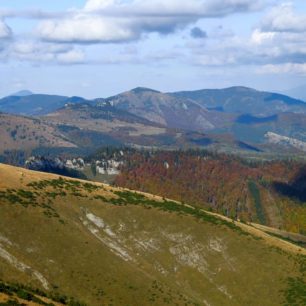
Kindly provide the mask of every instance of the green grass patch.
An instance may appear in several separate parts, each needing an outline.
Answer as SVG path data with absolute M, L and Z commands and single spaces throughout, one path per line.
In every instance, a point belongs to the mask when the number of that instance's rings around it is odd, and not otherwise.
M 303 248 L 306 248 L 306 243 L 301 241 L 296 241 L 288 237 L 285 237 L 281 235 L 273 233 L 266 231 L 265 232 L 265 233 L 269 234 L 269 235 L 283 240 L 299 246 Z
M 286 281 L 287 281 L 288 287 L 287 289 L 281 291 L 283 294 L 285 298 L 286 302 L 284 302 L 284 305 L 306 305 L 306 283 L 304 278 L 300 277 L 295 278 L 289 277 L 288 277 Z
M 57 193 L 53 192 L 49 192 L 47 191 L 43 193 L 41 192 L 40 194 L 36 193 L 35 194 L 30 191 L 28 191 L 21 189 L 17 190 L 7 189 L 6 191 L 2 191 L 0 195 L 1 199 L 5 200 L 11 204 L 17 204 L 21 205 L 26 208 L 30 206 L 33 207 L 39 207 L 43 209 L 43 214 L 48 217 L 59 217 L 58 213 L 56 213 L 55 209 L 49 205 L 44 203 L 47 197 L 50 204 L 51 203 L 50 198 L 54 200 L 56 196 L 63 196 L 67 194 L 62 191 Z
M 163 211 L 174 212 L 181 214 L 189 215 L 193 216 L 199 220 L 217 225 L 222 225 L 227 227 L 242 234 L 246 235 L 250 235 L 250 234 L 234 224 L 234 222 L 230 222 L 209 214 L 197 208 L 193 208 L 186 206 L 180 204 L 173 201 L 164 200 L 163 202 L 153 200 L 148 198 L 141 194 L 135 192 L 125 191 L 113 191 L 119 198 L 112 198 L 107 201 L 115 205 L 120 205 L 120 206 L 129 204 L 132 205 L 141 205 L 146 208 L 151 207 L 162 209 Z
M 75 306 L 87 306 L 83 303 L 79 302 L 74 299 L 58 293 L 51 292 L 47 293 L 37 288 L 35 288 L 21 284 L 17 283 L 6 283 L 0 280 L 0 293 L 3 293 L 11 297 L 16 296 L 21 299 L 34 302 L 38 304 L 50 306 L 55 304 L 51 303 L 47 303 L 42 300 L 41 297 L 45 297 L 55 302 L 60 303 L 64 305 Z M 10 298 L 9 302 L 4 303 L 0 303 L 0 306 L 5 305 L 25 305 L 18 303 L 17 299 Z
M 260 223 L 261 224 L 265 225 L 266 223 L 265 217 L 262 210 L 262 206 L 260 197 L 260 193 L 258 187 L 254 181 L 253 180 L 249 180 L 248 182 L 248 186 L 251 194 L 254 200 L 256 212 L 258 218 Z

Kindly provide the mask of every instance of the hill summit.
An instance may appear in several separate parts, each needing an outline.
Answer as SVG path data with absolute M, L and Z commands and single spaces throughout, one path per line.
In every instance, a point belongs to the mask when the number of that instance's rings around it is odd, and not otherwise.
M 18 97 L 33 95 L 33 92 L 32 92 L 28 90 L 23 90 L 19 91 L 10 95 L 11 96 L 20 96 Z

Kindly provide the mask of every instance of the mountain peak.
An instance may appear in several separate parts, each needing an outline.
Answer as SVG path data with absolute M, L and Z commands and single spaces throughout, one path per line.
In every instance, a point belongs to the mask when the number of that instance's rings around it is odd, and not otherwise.
M 257 90 L 256 89 L 244 86 L 232 86 L 224 89 L 226 90 L 230 90 L 243 91 L 257 92 Z
M 155 90 L 148 88 L 142 87 L 139 87 L 135 88 L 131 90 L 132 92 L 137 94 L 138 93 L 149 92 L 160 93 L 160 91 Z
M 19 91 L 11 95 L 12 96 L 20 96 L 18 97 L 33 95 L 33 92 L 32 92 L 28 90 L 23 90 Z

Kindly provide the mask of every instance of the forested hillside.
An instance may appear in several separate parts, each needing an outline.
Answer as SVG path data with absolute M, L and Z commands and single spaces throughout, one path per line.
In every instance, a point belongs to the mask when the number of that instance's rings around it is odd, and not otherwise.
M 293 161 L 278 161 L 255 163 L 251 163 L 235 157 L 200 151 L 194 151 L 184 152 L 178 151 L 176 152 L 163 152 L 153 153 L 137 152 L 128 156 L 120 175 L 114 180 L 117 185 L 148 192 L 171 198 L 215 211 L 232 218 L 236 218 L 246 221 L 251 221 L 302 234 L 306 234 L 306 215 L 305 186 L 306 169 L 305 164 Z

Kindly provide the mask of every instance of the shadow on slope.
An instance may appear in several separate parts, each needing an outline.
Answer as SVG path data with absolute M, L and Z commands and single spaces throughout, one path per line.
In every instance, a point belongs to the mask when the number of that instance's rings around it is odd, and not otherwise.
M 275 182 L 274 181 L 273 186 L 277 192 L 282 194 L 283 195 L 291 197 L 294 197 L 303 202 L 306 202 L 306 165 L 299 170 L 299 171 L 292 181 L 288 183 L 279 182 Z

